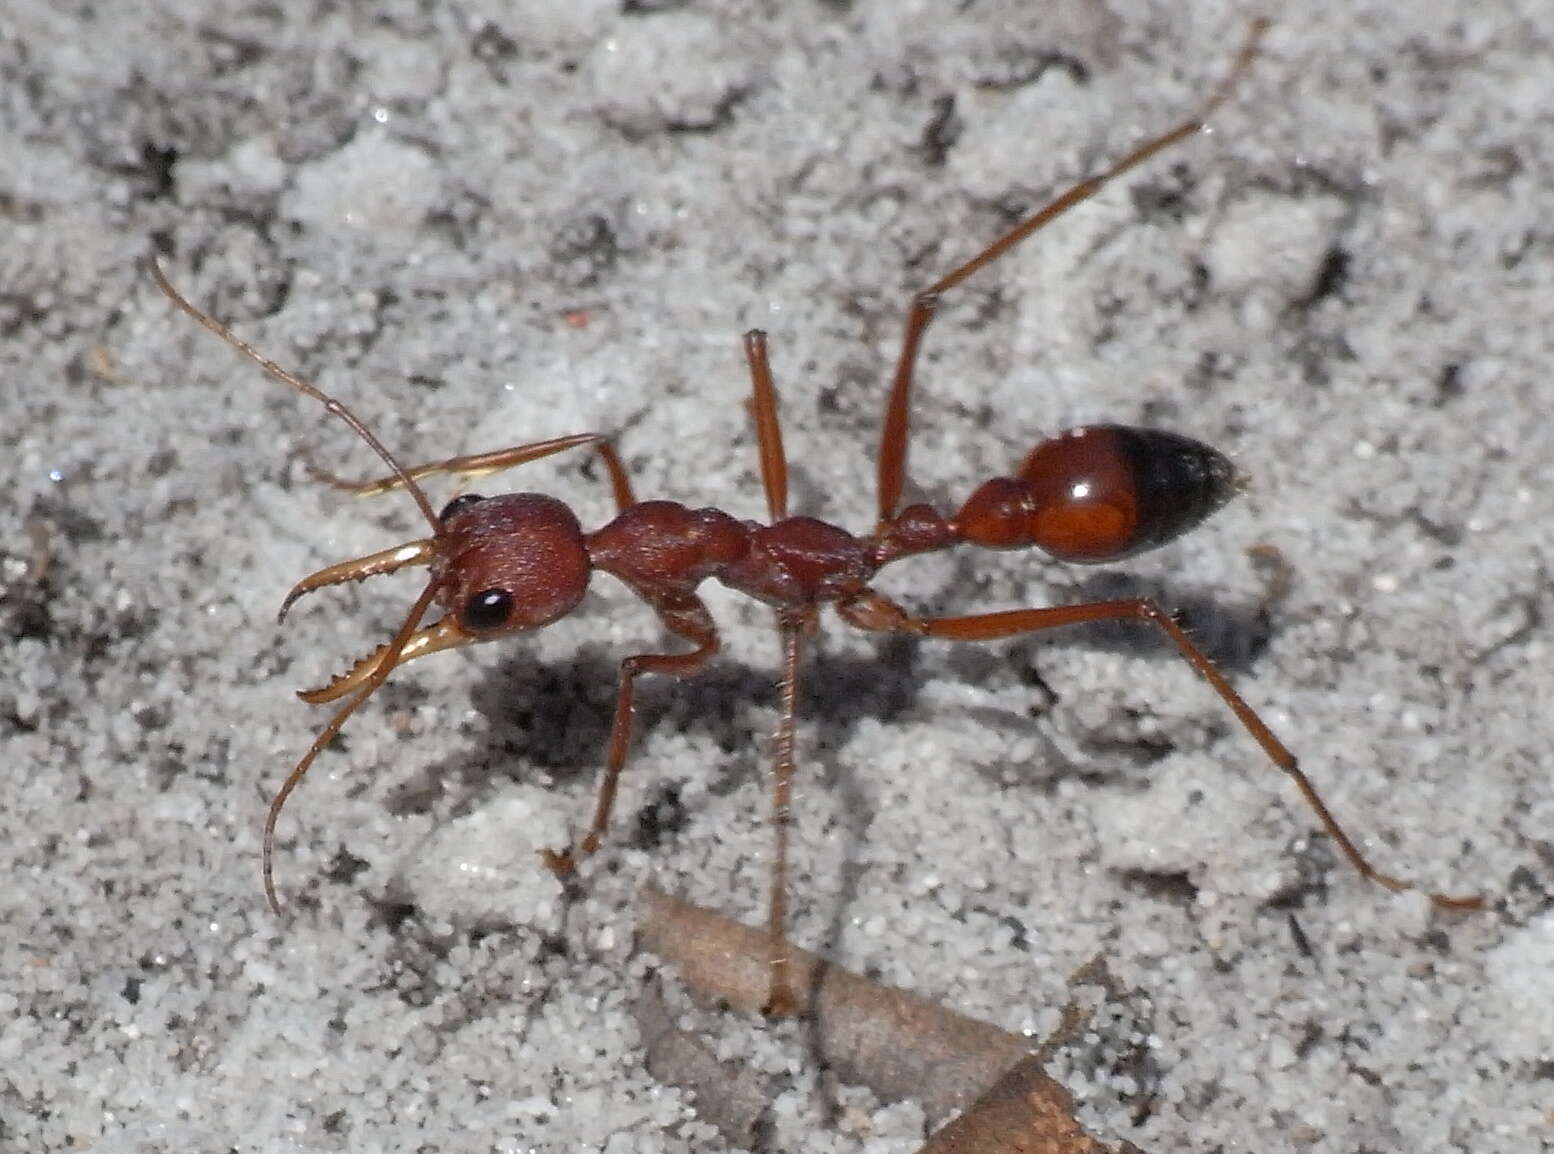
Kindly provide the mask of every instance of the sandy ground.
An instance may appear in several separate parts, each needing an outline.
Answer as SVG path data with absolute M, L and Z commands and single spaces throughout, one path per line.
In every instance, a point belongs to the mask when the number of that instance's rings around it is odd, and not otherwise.
M 633 891 L 645 880 L 752 921 L 767 900 L 767 765 L 778 651 L 766 609 L 709 589 L 728 647 L 706 678 L 644 687 L 640 738 L 613 837 L 570 904 L 532 856 L 587 817 L 620 656 L 662 644 L 652 615 L 605 579 L 576 616 L 531 638 L 428 658 L 401 671 L 326 753 L 282 820 L 277 870 L 289 911 L 273 918 L 258 893 L 258 837 L 266 799 L 328 715 L 293 698 L 389 638 L 419 587 L 405 575 L 314 595 L 277 629 L 273 612 L 293 580 L 318 567 L 425 533 L 404 497 L 358 502 L 312 482 L 303 462 L 370 475 L 374 459 L 348 432 L 173 312 L 143 270 L 155 246 L 181 286 L 276 358 L 341 395 L 394 450 L 415 461 L 585 430 L 616 431 L 640 492 L 763 516 L 738 333 L 769 329 L 799 509 L 862 530 L 873 522 L 872 447 L 906 297 L 1049 194 L 1185 114 L 1223 72 L 1247 19 L 1229 4 L 603 3 L 318 5 L 308 17 L 253 2 L 81 6 L 10 0 L 0 24 L 0 566 L 0 750 L 0 1148 L 21 1151 L 724 1151 L 688 1096 L 647 1076 L 630 1007 L 658 967 L 632 950 Z M 1249 493 L 1182 542 L 1103 574 L 1018 555 L 948 554 L 888 570 L 881 587 L 925 612 L 966 612 L 1149 590 L 1180 609 L 1384 868 L 1491 900 L 1487 913 L 1453 917 L 1362 882 L 1219 702 L 1154 639 L 1119 629 L 984 646 L 876 643 L 829 622 L 804 695 L 792 933 L 847 964 L 1018 1031 L 1050 1028 L 1074 967 L 1102 954 L 1126 994 L 1057 1065 L 1098 1135 L 1153 1151 L 1515 1152 L 1554 1148 L 1554 813 L 1547 778 L 1554 511 L 1554 150 L 1549 2 L 1490 3 L 1448 20 L 1377 0 L 1280 10 L 1254 73 L 1214 126 L 1074 213 L 947 301 L 924 359 L 912 472 L 919 491 L 947 508 L 1062 426 L 1102 419 L 1167 426 L 1222 446 L 1255 480 Z M 724 1057 L 770 1076 L 770 1151 L 908 1152 L 932 1123 L 916 1105 L 824 1086 L 795 1026 L 712 1014 L 698 1019 Z M 609 515 L 597 468 L 568 456 L 503 481 L 563 495 L 592 527 Z M 1282 597 L 1247 549 L 1271 545 L 1292 569 Z

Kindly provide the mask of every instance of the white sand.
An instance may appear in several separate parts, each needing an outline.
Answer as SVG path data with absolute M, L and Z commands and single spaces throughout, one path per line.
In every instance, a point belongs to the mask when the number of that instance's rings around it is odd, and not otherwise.
M 645 1074 L 629 1009 L 650 967 L 630 954 L 631 892 L 645 879 L 752 921 L 765 909 L 766 775 L 777 651 L 767 611 L 711 589 L 728 651 L 701 682 L 644 689 L 641 735 L 614 836 L 567 915 L 531 853 L 586 820 L 619 656 L 661 644 L 652 616 L 605 580 L 577 618 L 527 639 L 406 667 L 323 757 L 282 821 L 278 873 L 291 913 L 274 920 L 257 892 L 263 804 L 328 715 L 293 699 L 390 636 L 417 588 L 410 577 L 317 594 L 277 631 L 273 609 L 302 573 L 425 532 L 402 497 L 357 504 L 308 481 L 300 454 L 356 475 L 375 464 L 346 431 L 172 312 L 142 271 L 152 233 L 171 241 L 174 279 L 275 357 L 336 392 L 413 460 L 591 429 L 618 431 L 641 492 L 762 516 L 738 333 L 770 330 L 798 508 L 861 530 L 871 525 L 874 432 L 907 294 L 986 241 L 1016 212 L 1187 112 L 1223 72 L 1246 19 L 1226 4 L 824 3 L 698 5 L 622 16 L 619 5 L 335 5 L 309 23 L 280 23 L 269 4 L 99 6 L 89 22 L 62 5 L 8 0 L 0 37 L 0 459 L 4 464 L 0 844 L 0 1149 L 23 1151 L 722 1151 L 686 1096 Z M 1375 0 L 1283 10 L 1252 78 L 1215 124 L 947 300 L 923 366 L 912 476 L 945 505 L 1064 425 L 1098 419 L 1159 423 L 1219 444 L 1256 478 L 1253 491 L 1185 541 L 1124 567 L 1181 604 L 1215 604 L 1201 631 L 1244 649 L 1264 583 L 1244 550 L 1272 544 L 1295 568 L 1265 645 L 1230 670 L 1383 867 L 1495 899 L 1494 912 L 1454 919 L 1360 881 L 1218 702 L 1167 652 L 1079 635 L 1014 646 L 881 646 L 832 626 L 808 680 L 792 930 L 801 942 L 1014 1030 L 1050 1027 L 1069 971 L 1099 952 L 1134 995 L 1067 1063 L 1098 1134 L 1152 1151 L 1531 1152 L 1554 1142 L 1549 574 L 1554 567 L 1551 5 L 1502 3 L 1447 22 Z M 773 1150 L 907 1152 L 922 1139 L 921 1111 L 850 1093 L 839 1119 L 822 1118 L 813 1062 L 795 1028 L 726 1017 L 716 1044 L 775 1076 Z M 1029 557 L 961 554 L 901 565 L 881 585 L 924 611 L 965 612 L 1102 594 L 1104 580 Z M 608 515 L 601 483 L 569 457 L 511 479 L 573 499 L 590 526 Z M 638 813 L 676 787 L 684 821 L 649 848 L 633 845 Z M 938 165 L 921 143 L 948 97 L 957 131 Z M 26 525 L 44 528 L 52 558 L 38 590 Z M 1341 251 L 1347 272 L 1320 300 L 1311 291 Z

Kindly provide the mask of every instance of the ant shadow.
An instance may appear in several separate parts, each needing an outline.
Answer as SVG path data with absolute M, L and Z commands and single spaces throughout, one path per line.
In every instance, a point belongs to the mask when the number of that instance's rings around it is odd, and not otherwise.
M 915 715 L 922 686 L 946 669 L 971 685 L 988 684 L 1013 676 L 1032 687 L 1032 704 L 1026 709 L 979 708 L 973 713 L 978 723 L 1028 737 L 1035 732 L 1047 753 L 1025 766 L 975 766 L 1000 788 L 1051 793 L 1064 778 L 1120 788 L 1138 787 L 1129 765 L 1114 769 L 1077 765 L 1047 732 L 1039 715 L 1061 707 L 1061 695 L 1037 674 L 1035 655 L 1051 646 L 1147 657 L 1180 664 L 1184 684 L 1195 677 L 1160 631 L 1137 622 L 1100 622 L 990 645 L 953 644 L 904 634 L 878 635 L 872 653 L 839 653 L 825 646 L 825 629 L 809 643 L 801 671 L 798 709 L 800 774 L 839 798 L 835 809 L 842 866 L 822 949 L 836 943 L 858 894 L 860 848 L 877 812 L 876 800 L 837 751 L 846 748 L 865 720 L 887 724 Z M 476 682 L 469 703 L 485 724 L 466 739 L 466 748 L 432 765 L 393 792 L 387 806 L 396 815 L 428 812 L 451 788 L 459 791 L 452 813 L 472 812 L 500 783 L 539 772 L 561 786 L 598 782 L 609 737 L 621 657 L 653 646 L 638 644 L 625 651 L 588 641 L 567 661 L 545 661 L 517 647 Z M 669 730 L 710 740 L 723 757 L 707 789 L 719 797 L 768 778 L 770 741 L 751 742 L 750 734 L 771 732 L 780 679 L 774 654 L 772 665 L 755 666 L 721 656 L 693 679 L 644 676 L 637 684 L 634 753 L 657 731 Z M 1060 599 L 1064 602 L 1149 596 L 1172 612 L 1219 668 L 1231 673 L 1247 671 L 1266 649 L 1276 631 L 1269 599 L 1229 605 L 1206 590 L 1107 571 L 1088 575 Z M 635 812 L 619 812 L 601 853 L 608 854 L 611 842 L 651 851 L 671 843 L 689 822 L 680 795 L 688 774 L 672 774 L 641 791 Z M 1106 758 L 1148 765 L 1170 750 L 1107 746 Z M 591 789 L 571 826 L 576 833 L 592 809 Z M 568 886 L 568 906 L 579 891 Z

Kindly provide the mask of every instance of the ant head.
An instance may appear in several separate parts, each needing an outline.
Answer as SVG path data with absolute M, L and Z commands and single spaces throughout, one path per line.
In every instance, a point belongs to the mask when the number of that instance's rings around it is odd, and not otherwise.
M 326 568 L 302 580 L 287 597 L 285 605 L 316 589 L 420 565 L 431 567 L 431 581 L 399 635 L 323 687 L 298 694 L 311 704 L 333 701 L 380 680 L 393 668 L 421 656 L 547 625 L 574 609 L 586 593 L 591 567 L 580 526 L 570 509 L 553 498 L 535 494 L 511 494 L 487 499 L 471 494 L 455 498 L 443 509 L 435 536 Z M 444 606 L 446 615 L 430 626 L 415 628 L 433 598 Z
M 443 510 L 433 570 L 452 626 L 475 642 L 547 625 L 575 609 L 587 589 L 591 565 L 577 518 L 565 504 L 546 495 L 521 493 L 484 499 L 469 493 L 454 500 Z

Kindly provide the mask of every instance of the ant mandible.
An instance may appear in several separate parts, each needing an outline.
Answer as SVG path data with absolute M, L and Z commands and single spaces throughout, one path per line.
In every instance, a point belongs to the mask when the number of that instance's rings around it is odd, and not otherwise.
M 689 651 L 636 654 L 623 659 L 603 774 L 590 827 L 575 847 L 542 853 L 545 863 L 562 876 L 601 845 L 630 747 L 635 681 L 644 672 L 684 678 L 703 670 L 720 646 L 715 624 L 695 589 L 709 577 L 774 607 L 783 653 L 773 795 L 774 861 L 767 925 L 773 944 L 770 1010 L 780 1014 L 794 1005 L 782 950 L 798 674 L 802 649 L 824 604 L 857 629 L 967 641 L 994 641 L 1087 622 L 1133 619 L 1158 628 L 1213 689 L 1271 761 L 1290 778 L 1325 830 L 1359 874 L 1393 891 L 1413 889 L 1411 883 L 1376 869 L 1339 824 L 1292 754 L 1168 613 L 1150 599 L 1136 598 L 948 617 L 918 617 L 870 587 L 874 574 L 900 558 L 966 545 L 1005 550 L 1035 546 L 1060 561 L 1087 564 L 1115 562 L 1174 539 L 1200 523 L 1238 492 L 1238 474 L 1221 452 L 1182 435 L 1142 428 L 1100 424 L 1072 429 L 1037 444 L 1014 475 L 990 478 L 948 518 L 926 503 L 899 508 L 906 474 L 911 394 L 919 347 L 943 295 L 1108 183 L 1205 127 L 1251 64 L 1265 24 L 1257 21 L 1221 83 L 1192 117 L 1140 145 L 1100 174 L 1076 184 L 912 299 L 884 416 L 878 458 L 878 520 L 865 537 L 814 518 L 789 515 L 785 459 L 765 333 L 754 329 L 743 336 L 769 524 L 738 520 L 718 509 L 636 499 L 621 460 L 607 435 L 584 433 L 407 468 L 341 403 L 277 364 L 181 296 L 154 260 L 151 275 L 175 305 L 272 376 L 318 402 L 349 426 L 388 465 L 392 475 L 354 488 L 363 494 L 406 489 L 431 528 L 430 536 L 322 569 L 298 582 L 282 602 L 281 617 L 304 593 L 417 565 L 430 568 L 430 579 L 391 640 L 324 687 L 299 694 L 308 703 L 344 701 L 272 798 L 263 832 L 263 883 L 268 903 L 280 912 L 273 876 L 274 830 L 285 802 L 344 723 L 402 663 L 427 654 L 542 628 L 575 610 L 596 570 L 618 578 L 653 609 L 668 632 L 691 645 Z M 579 447 L 596 452 L 609 478 L 618 515 L 604 527 L 587 533 L 564 502 L 538 493 L 457 496 L 437 513 L 418 481 L 442 473 L 473 479 Z M 1432 903 L 1453 910 L 1479 907 L 1481 898 L 1429 894 Z M 435 624 L 420 626 L 435 602 L 445 613 Z

